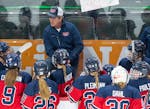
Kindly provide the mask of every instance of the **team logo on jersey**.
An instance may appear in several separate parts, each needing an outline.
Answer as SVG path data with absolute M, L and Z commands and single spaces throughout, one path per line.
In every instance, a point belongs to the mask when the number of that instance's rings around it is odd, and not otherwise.
M 63 32 L 62 34 L 64 37 L 69 36 L 70 33 L 68 32 Z

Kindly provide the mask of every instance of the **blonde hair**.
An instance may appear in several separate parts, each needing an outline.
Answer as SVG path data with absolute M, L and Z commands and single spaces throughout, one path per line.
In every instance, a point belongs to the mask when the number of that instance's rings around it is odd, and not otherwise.
M 6 85 L 11 87 L 12 86 L 15 84 L 17 76 L 18 76 L 19 70 L 20 69 L 17 68 L 13 69 L 9 69 L 6 74 L 4 81 Z
M 92 72 L 91 75 L 95 77 L 95 80 L 96 88 L 99 88 L 99 81 L 98 72 Z
M 45 80 L 41 77 L 39 77 L 39 90 L 41 98 L 44 99 L 48 100 L 50 96 L 51 91 L 50 91 L 48 86 Z
M 126 86 L 126 83 L 122 82 L 119 82 L 117 85 L 122 89 Z
M 149 75 L 148 73 L 147 78 L 150 79 L 150 74 Z
M 64 75 L 64 81 L 67 75 L 66 72 L 66 65 L 62 65 L 62 67 Z

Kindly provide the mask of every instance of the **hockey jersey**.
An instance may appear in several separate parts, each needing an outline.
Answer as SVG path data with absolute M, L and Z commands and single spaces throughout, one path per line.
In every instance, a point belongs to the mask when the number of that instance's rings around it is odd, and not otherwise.
M 63 69 L 57 69 L 53 72 L 52 73 L 50 76 L 50 79 L 54 81 L 58 84 L 59 96 L 62 97 L 67 97 L 67 93 L 66 92 L 72 84 L 73 80 L 74 80 L 73 77 L 73 68 L 70 66 L 66 66 L 66 78 L 64 78 L 64 76 Z
M 142 97 L 142 101 L 143 105 L 146 109 L 149 109 L 145 107 L 150 107 L 150 96 L 149 95 L 150 91 L 149 93 L 150 87 L 150 79 L 146 78 L 148 77 L 142 77 L 144 78 L 140 78 L 136 80 L 130 80 L 128 84 L 138 89 L 139 90 Z
M 45 79 L 47 84 L 48 84 L 50 91 L 51 89 L 51 94 L 49 99 L 47 100 L 42 99 L 39 94 L 39 89 L 38 80 L 34 80 L 30 83 L 29 83 L 25 89 L 23 96 L 21 100 L 21 104 L 22 104 L 24 108 L 31 109 L 57 109 L 57 106 L 59 102 L 59 98 L 58 93 L 57 85 L 54 81 L 50 80 L 47 78 Z
M 72 102 L 76 102 L 80 101 L 78 109 L 89 109 L 91 105 L 93 99 L 97 91 L 96 83 L 95 82 L 95 78 L 93 76 L 89 75 L 84 75 L 86 76 L 81 76 L 75 80 L 72 86 L 69 90 L 68 93 L 68 97 Z M 110 85 L 111 84 L 111 80 L 110 76 L 106 75 L 103 75 L 99 76 L 99 85 L 98 85 L 99 87 L 97 88 L 104 87 L 107 85 Z
M 141 97 L 139 92 L 136 88 L 129 86 L 124 87 L 126 88 L 120 89 L 120 87 L 116 85 L 111 85 L 104 87 L 99 89 L 99 90 L 94 98 L 93 102 L 92 103 L 92 108 L 89 109 L 143 109 L 142 106 Z
M 16 81 L 13 87 L 9 87 L 5 85 L 4 81 L 5 77 L 7 71 L 5 70 L 3 70 L 0 74 L 0 109 L 22 109 L 21 107 L 20 100 L 21 102 L 21 98 L 23 94 L 23 92 L 26 86 L 30 81 L 31 83 L 32 78 L 28 73 L 24 72 L 20 72 L 16 79 Z
M 0 62 L 0 71 L 5 70 L 5 66 Z

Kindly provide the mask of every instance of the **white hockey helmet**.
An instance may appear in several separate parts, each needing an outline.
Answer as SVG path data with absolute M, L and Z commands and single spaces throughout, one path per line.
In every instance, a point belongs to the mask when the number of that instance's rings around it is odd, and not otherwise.
M 121 82 L 126 83 L 127 84 L 129 80 L 129 75 L 127 70 L 121 66 L 117 66 L 112 70 L 111 74 L 112 82 L 113 84 L 117 84 Z

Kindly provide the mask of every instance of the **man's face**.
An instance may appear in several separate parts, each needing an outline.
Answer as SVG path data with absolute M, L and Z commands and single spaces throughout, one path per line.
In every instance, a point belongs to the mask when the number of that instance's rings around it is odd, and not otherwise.
M 62 19 L 64 18 L 60 17 L 53 17 L 55 18 L 50 17 L 49 19 L 50 23 L 51 26 L 56 28 L 60 28 L 62 23 Z

